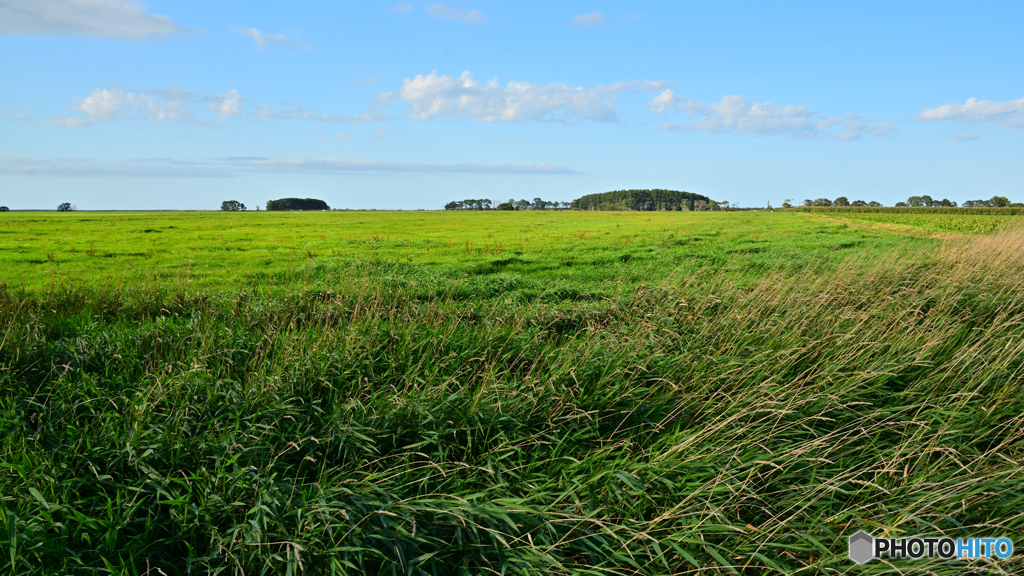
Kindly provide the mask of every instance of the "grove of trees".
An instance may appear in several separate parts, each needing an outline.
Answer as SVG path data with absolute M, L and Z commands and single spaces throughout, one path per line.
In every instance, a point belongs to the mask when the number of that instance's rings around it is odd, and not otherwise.
M 0 206 L 0 212 L 8 212 L 9 210 L 10 209 L 6 206 Z
M 492 210 L 492 201 L 489 199 L 468 199 L 466 200 L 449 202 L 444 206 L 445 210 Z
M 307 199 L 293 198 L 285 198 L 281 199 L 268 201 L 266 207 L 266 211 L 329 211 L 330 207 L 323 200 L 306 198 Z
M 957 207 L 957 203 L 947 199 L 937 200 L 932 199 L 929 195 L 924 195 L 920 196 L 912 196 L 905 202 L 897 202 L 894 206 L 901 207 Z
M 864 206 L 877 207 L 882 207 L 881 203 L 874 201 L 867 202 L 862 200 L 855 200 L 851 202 L 844 196 L 840 196 L 833 201 L 826 198 L 819 198 L 814 200 L 806 199 L 802 202 L 804 206 L 837 206 L 844 207 L 853 206 L 860 207 Z M 784 207 L 787 207 L 784 202 Z
M 221 211 L 246 211 L 246 206 L 242 203 L 236 200 L 228 200 L 222 202 L 221 207 Z
M 459 201 L 454 201 L 447 203 L 444 207 L 445 210 L 537 210 L 560 209 L 568 209 L 570 205 L 568 202 L 546 201 L 538 197 L 533 200 L 532 202 L 524 199 L 518 200 L 510 199 L 506 202 L 495 204 L 491 199 L 470 199 Z
M 689 192 L 659 189 L 632 189 L 630 190 L 620 190 L 586 195 L 573 201 L 570 206 L 573 210 L 614 210 L 637 211 L 688 211 L 715 210 L 720 209 L 720 204 L 705 196 Z
M 1001 196 L 994 196 L 988 200 L 970 200 L 966 201 L 961 205 L 964 207 L 994 207 L 998 208 L 1007 207 L 1019 207 L 1024 206 L 1022 203 L 1011 203 L 1008 198 Z

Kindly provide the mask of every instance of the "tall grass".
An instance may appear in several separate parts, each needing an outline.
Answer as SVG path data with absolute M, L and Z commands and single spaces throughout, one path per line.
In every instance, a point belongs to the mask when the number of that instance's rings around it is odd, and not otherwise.
M 827 269 L 767 267 L 742 283 L 718 266 L 616 290 L 606 300 L 516 299 L 501 291 L 474 296 L 458 281 L 443 288 L 396 280 L 391 266 L 338 267 L 303 286 L 274 290 L 254 286 L 232 295 L 190 291 L 188 284 L 97 288 L 60 284 L 40 293 L 0 290 L 0 550 L 8 570 L 21 574 L 620 574 L 817 573 L 847 571 L 846 536 L 861 528 L 881 535 L 1017 535 L 1024 527 L 1024 273 L 1024 231 L 1015 228 L 987 238 L 950 241 L 936 254 L 896 250 L 883 258 L 854 255 Z M 1009 560 L 874 562 L 858 570 L 867 573 L 1012 573 L 1024 570 L 1020 554 Z

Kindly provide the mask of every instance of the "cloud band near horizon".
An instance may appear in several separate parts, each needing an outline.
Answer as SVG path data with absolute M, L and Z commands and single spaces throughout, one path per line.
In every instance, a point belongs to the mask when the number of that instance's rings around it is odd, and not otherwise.
M 12 157 L 0 157 L 0 175 L 42 176 L 51 177 L 159 177 L 220 178 L 256 173 L 323 174 L 367 174 L 400 173 L 540 175 L 578 175 L 582 172 L 545 163 L 466 163 L 444 164 L 407 163 L 371 159 L 339 158 L 295 158 L 231 157 L 203 160 L 182 160 L 162 158 L 129 160 L 116 162 L 107 162 L 84 159 L 65 159 L 53 160 Z

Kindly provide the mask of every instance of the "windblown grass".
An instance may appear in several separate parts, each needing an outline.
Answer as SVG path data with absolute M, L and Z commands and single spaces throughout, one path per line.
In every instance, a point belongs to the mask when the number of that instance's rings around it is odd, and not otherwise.
M 734 268 L 713 262 L 662 273 L 653 261 L 608 285 L 596 296 L 534 286 L 523 293 L 516 277 L 460 275 L 401 263 L 323 263 L 288 285 L 250 284 L 231 292 L 161 282 L 124 286 L 56 283 L 38 291 L 0 290 L 0 546 L 9 571 L 22 574 L 300 574 L 623 574 L 816 573 L 849 571 L 845 538 L 860 528 L 881 535 L 1013 536 L 1024 530 L 1024 229 L 1010 229 L 988 236 L 871 252 L 850 251 L 835 259 Z M 1015 573 L 1024 570 L 1019 554 L 1009 560 L 871 562 L 858 573 Z

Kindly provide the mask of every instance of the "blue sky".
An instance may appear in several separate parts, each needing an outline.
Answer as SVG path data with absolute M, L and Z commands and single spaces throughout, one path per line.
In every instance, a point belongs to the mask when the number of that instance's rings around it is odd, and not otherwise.
M 1019 43 L 1024 4 L 1017 2 L 556 2 L 295 2 L 78 0 L 0 0 L 0 203 L 13 209 L 52 208 L 67 200 L 82 209 L 217 209 L 222 200 L 237 199 L 252 207 L 283 196 L 320 197 L 336 208 L 438 209 L 447 201 L 466 198 L 571 200 L 583 194 L 617 189 L 658 187 L 690 191 L 751 207 L 819 197 L 876 200 L 888 204 L 924 193 L 957 201 L 1002 195 L 1024 202 L 1024 64 Z

